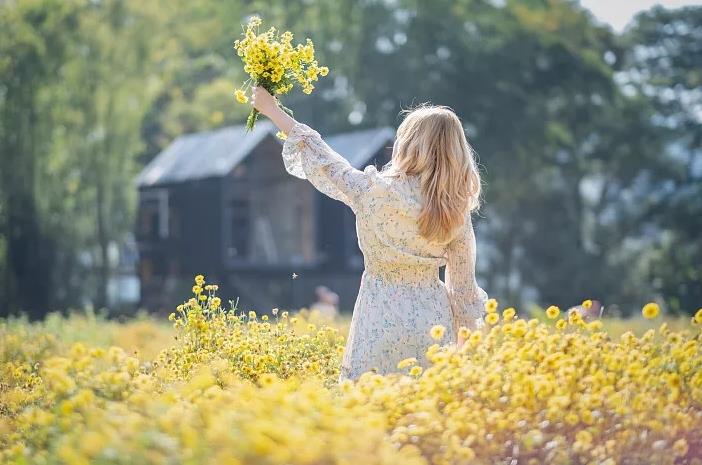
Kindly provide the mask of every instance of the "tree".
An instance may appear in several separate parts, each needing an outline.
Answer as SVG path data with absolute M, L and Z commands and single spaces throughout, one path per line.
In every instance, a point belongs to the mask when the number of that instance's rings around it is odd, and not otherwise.
M 120 243 L 133 227 L 134 177 L 139 168 L 135 160 L 142 147 L 140 129 L 143 116 L 161 83 L 152 52 L 167 36 L 151 34 L 150 27 L 158 27 L 162 2 L 143 2 L 124 0 L 58 2 L 46 0 L 34 2 L 10 2 L 2 5 L 2 47 L 4 60 L 0 69 L 3 77 L 2 108 L 2 209 L 6 286 L 2 297 L 4 311 L 27 311 L 33 316 L 41 315 L 52 308 L 91 303 L 101 307 L 107 304 L 107 288 L 111 267 L 108 251 L 111 244 Z
M 136 192 L 132 183 L 138 169 L 178 135 L 242 122 L 248 108 L 234 103 L 232 92 L 245 76 L 231 47 L 248 15 L 260 13 L 268 24 L 293 31 L 298 39 L 314 38 L 319 59 L 332 70 L 311 96 L 294 93 L 284 98 L 297 117 L 327 134 L 355 127 L 399 124 L 399 110 L 424 101 L 452 106 L 460 116 L 484 166 L 484 205 L 478 220 L 480 282 L 497 298 L 514 305 L 535 301 L 569 305 L 589 296 L 633 310 L 642 299 L 680 295 L 680 301 L 668 300 L 672 309 L 687 309 L 701 299 L 700 193 L 700 9 L 668 10 L 658 8 L 641 15 L 622 38 L 600 25 L 574 1 L 404 0 L 389 2 L 322 0 L 316 2 L 195 0 L 36 0 L 0 3 L 0 276 L 0 308 L 32 310 L 36 316 L 53 307 L 105 303 L 111 268 L 107 250 L 131 232 Z
M 138 169 L 135 159 L 143 146 L 139 133 L 143 116 L 162 82 L 147 65 L 152 66 L 154 47 L 160 43 L 151 33 L 150 29 L 158 20 L 157 2 L 147 4 L 129 0 L 106 0 L 86 4 L 80 16 L 79 26 L 81 41 L 77 45 L 71 58 L 65 65 L 72 106 L 78 117 L 68 123 L 71 131 L 76 136 L 72 141 L 75 159 L 80 165 L 79 183 L 88 203 L 88 214 L 93 220 L 93 229 L 86 239 L 87 250 L 96 250 L 91 261 L 97 272 L 95 304 L 99 308 L 107 305 L 107 289 L 112 267 L 108 252 L 111 243 L 121 243 L 133 226 L 133 209 L 135 194 L 132 184 Z
M 53 0 L 38 0 L 31 2 L 3 2 L 0 6 L 0 28 L 2 32 L 0 44 L 0 145 L 0 221 L 3 239 L 2 289 L 0 295 L 6 309 L 24 310 L 33 315 L 39 315 L 47 310 L 52 292 L 51 272 L 56 256 L 56 242 L 42 216 L 42 208 L 46 198 L 41 188 L 42 176 L 50 147 L 46 135 L 52 125 L 45 90 L 55 78 L 70 45 L 77 24 L 78 3 L 73 1 Z
M 646 237 L 639 254 L 639 270 L 644 280 L 651 283 L 651 292 L 663 297 L 671 310 L 692 313 L 702 304 L 702 241 L 699 236 L 702 229 L 702 7 L 689 7 L 672 10 L 656 7 L 637 16 L 623 39 L 627 47 L 626 65 L 619 79 L 628 93 L 653 103 L 654 113 L 650 116 L 654 129 L 665 138 L 665 147 L 658 153 L 656 169 L 649 170 L 642 181 L 643 189 L 637 210 L 636 233 Z
M 478 261 L 486 272 L 479 276 L 492 294 L 516 305 L 534 299 L 566 305 L 578 303 L 580 298 L 593 297 L 622 304 L 645 293 L 635 285 L 626 286 L 634 292 L 620 292 L 621 277 L 635 279 L 628 266 L 633 262 L 621 259 L 618 251 L 628 232 L 604 221 L 615 209 L 616 224 L 628 217 L 615 197 L 637 179 L 635 174 L 654 159 L 660 144 L 656 136 L 646 137 L 649 126 L 646 103 L 624 95 L 614 80 L 623 49 L 610 29 L 596 25 L 589 14 L 571 2 L 554 0 L 497 3 L 477 0 L 427 2 L 414 0 L 392 5 L 376 1 L 361 12 L 356 55 L 351 57 L 354 106 L 363 109 L 363 124 L 395 124 L 399 107 L 426 101 L 452 106 L 461 117 L 486 169 L 485 204 L 478 224 L 480 249 Z

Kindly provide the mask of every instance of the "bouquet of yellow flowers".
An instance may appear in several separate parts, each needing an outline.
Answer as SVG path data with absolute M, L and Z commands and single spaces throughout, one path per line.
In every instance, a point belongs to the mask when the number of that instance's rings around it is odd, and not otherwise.
M 273 27 L 264 32 L 258 31 L 263 21 L 258 17 L 252 17 L 248 22 L 242 35 L 242 39 L 235 41 L 234 47 L 244 63 L 244 71 L 249 75 L 249 79 L 235 92 L 236 100 L 241 103 L 248 103 L 246 92 L 251 85 L 260 86 L 264 88 L 272 95 L 276 96 L 285 94 L 292 90 L 296 83 L 301 86 L 304 93 L 310 94 L 314 88 L 313 82 L 318 80 L 318 76 L 327 76 L 329 69 L 318 65 L 314 55 L 314 45 L 311 40 L 307 39 L 305 44 L 292 45 L 293 35 L 289 30 L 281 34 Z M 249 130 L 253 129 L 259 113 L 256 109 L 252 109 L 247 119 L 246 125 Z M 292 111 L 281 105 L 282 109 L 292 115 Z

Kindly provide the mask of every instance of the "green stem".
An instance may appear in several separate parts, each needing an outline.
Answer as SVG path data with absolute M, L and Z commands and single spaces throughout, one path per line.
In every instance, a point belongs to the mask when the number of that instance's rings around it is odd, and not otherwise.
M 253 108 L 252 109 L 250 113 L 247 118 L 246 125 L 247 130 L 250 131 L 254 129 L 257 120 L 260 113 L 257 109 Z

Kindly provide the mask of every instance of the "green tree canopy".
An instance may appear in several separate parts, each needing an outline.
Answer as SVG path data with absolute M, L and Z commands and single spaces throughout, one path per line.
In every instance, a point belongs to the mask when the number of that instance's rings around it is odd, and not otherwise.
M 513 305 L 535 300 L 566 306 L 593 297 L 628 311 L 647 299 L 664 298 L 675 311 L 692 311 L 702 300 L 702 245 L 699 240 L 702 205 L 701 129 L 702 7 L 671 10 L 656 8 L 639 15 L 622 36 L 597 23 L 577 2 L 566 0 L 401 0 L 390 2 L 323 1 L 123 0 L 32 0 L 0 2 L 0 307 L 4 311 L 26 309 L 38 315 L 54 307 L 105 303 L 107 282 L 112 271 L 108 248 L 121 242 L 133 230 L 135 194 L 133 180 L 140 167 L 179 134 L 242 122 L 248 109 L 233 102 L 233 90 L 245 77 L 231 47 L 248 15 L 259 14 L 269 23 L 315 40 L 319 60 L 332 70 L 313 95 L 292 94 L 285 99 L 299 118 L 326 133 L 376 125 L 398 124 L 400 110 L 425 101 L 452 106 L 459 115 L 480 157 L 485 183 L 484 206 L 478 219 L 479 279 L 491 294 Z

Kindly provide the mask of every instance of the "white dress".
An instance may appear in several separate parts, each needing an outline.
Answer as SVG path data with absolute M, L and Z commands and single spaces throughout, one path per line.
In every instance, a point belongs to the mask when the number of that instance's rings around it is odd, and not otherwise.
M 348 205 L 355 212 L 358 240 L 365 264 L 341 367 L 340 379 L 356 379 L 364 372 L 371 370 L 384 374 L 397 371 L 397 362 L 415 356 L 421 365 L 426 366 L 426 348 L 434 343 L 429 334 L 433 325 L 443 325 L 446 329 L 443 343 L 455 342 L 458 328 L 464 326 L 473 329 L 483 326 L 483 310 L 487 295 L 477 284 L 475 278 L 475 237 L 469 213 L 460 232 L 448 244 L 429 241 L 419 234 L 417 219 L 422 206 L 419 180 L 415 177 L 403 175 L 393 176 L 378 171 L 372 165 L 358 171 L 325 143 L 317 132 L 302 123 L 296 123 L 283 145 L 283 158 L 287 172 L 299 178 L 307 179 L 321 192 Z M 446 264 L 445 283 L 439 279 L 439 267 Z

